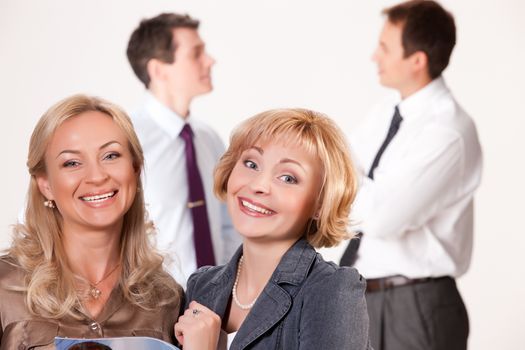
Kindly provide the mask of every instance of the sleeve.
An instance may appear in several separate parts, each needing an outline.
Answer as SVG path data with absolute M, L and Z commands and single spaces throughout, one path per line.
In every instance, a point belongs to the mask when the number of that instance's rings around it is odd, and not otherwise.
M 200 277 L 206 272 L 213 267 L 211 266 L 202 266 L 204 267 L 200 267 L 197 271 L 190 275 L 190 276 L 187 282 L 187 286 L 186 290 L 184 303 L 184 307 L 181 311 L 181 315 L 188 308 L 189 304 L 195 297 L 195 291 Z
M 435 130 L 429 130 L 412 145 L 413 152 L 398 158 L 396 165 L 381 174 L 377 174 L 374 181 L 363 175 L 361 186 L 356 200 L 352 209 L 352 222 L 357 226 L 353 229 L 362 231 L 367 235 L 386 239 L 399 237 L 408 231 L 419 227 L 448 205 L 457 197 L 461 183 L 463 168 L 463 146 L 460 137 Z
M 314 285 L 306 294 L 304 301 L 300 325 L 300 349 L 350 349 L 354 350 L 369 349 L 369 322 L 364 292 L 366 283 L 356 270 L 352 268 L 338 268 L 333 274 Z
M 185 300 L 185 294 L 181 287 L 180 300 L 171 304 L 164 308 L 164 314 L 161 318 L 163 323 L 166 334 L 168 334 L 172 344 L 180 346 L 177 341 L 174 330 L 174 326 L 178 321 L 179 316 L 184 312 Z
M 189 278 L 187 282 L 187 286 L 185 296 L 183 307 L 181 311 L 181 314 L 185 313 L 184 312 L 188 307 L 193 298 L 193 294 L 196 282 L 197 282 L 198 276 L 198 272 L 194 272 Z

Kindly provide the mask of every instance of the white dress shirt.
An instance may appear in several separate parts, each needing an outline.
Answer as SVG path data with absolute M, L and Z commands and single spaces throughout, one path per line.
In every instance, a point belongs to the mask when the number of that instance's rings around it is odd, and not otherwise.
M 349 138 L 361 181 L 359 192 L 352 209 L 351 219 L 354 225 L 353 229 L 362 231 L 364 235 L 361 241 L 355 266 L 365 278 L 377 278 L 400 274 L 412 278 L 448 276 L 458 277 L 468 269 L 471 257 L 473 237 L 473 193 L 480 183 L 482 167 L 482 154 L 475 126 L 471 119 L 454 99 L 442 78 L 437 78 L 418 92 L 401 101 L 398 97 L 379 106 Z M 386 136 L 396 104 L 403 119 L 399 131 L 385 150 L 374 173 L 374 180 L 366 177 L 376 154 Z
M 240 244 L 240 237 L 234 230 L 225 205 L 216 199 L 213 193 L 213 170 L 218 160 L 224 151 L 224 144 L 218 135 L 208 126 L 192 116 L 185 120 L 155 98 L 148 91 L 143 106 L 132 117 L 133 123 L 144 151 L 145 161 L 145 169 L 143 179 L 146 208 L 157 229 L 156 246 L 166 257 L 166 268 L 181 285 L 185 287 L 187 279 L 196 269 L 196 255 L 193 240 L 193 223 L 191 213 L 187 206 L 189 198 L 189 190 L 187 182 L 185 147 L 184 141 L 179 135 L 185 123 L 189 123 L 194 133 L 194 145 L 197 157 L 197 164 L 202 178 L 213 246 L 217 265 L 228 261 Z

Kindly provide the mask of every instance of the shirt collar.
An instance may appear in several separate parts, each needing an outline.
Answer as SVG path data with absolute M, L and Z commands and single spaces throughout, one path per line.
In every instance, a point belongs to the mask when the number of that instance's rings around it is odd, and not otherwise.
M 288 283 L 298 285 L 302 283 L 306 278 L 312 264 L 316 258 L 317 254 L 313 247 L 303 238 L 301 238 L 285 253 L 273 274 L 272 279 L 275 283 Z
M 190 121 L 191 117 L 184 118 L 170 109 L 156 98 L 151 92 L 147 91 L 144 104 L 144 108 L 150 118 L 164 130 L 170 137 L 174 138 L 178 137 L 182 129 L 186 123 L 192 124 Z
M 439 95 L 448 91 L 448 89 L 443 78 L 440 76 L 432 81 L 421 89 L 416 92 L 400 102 L 399 102 L 398 106 L 400 111 L 401 116 L 405 119 L 409 120 L 418 117 L 422 111 L 425 111 L 431 99 L 438 95 Z

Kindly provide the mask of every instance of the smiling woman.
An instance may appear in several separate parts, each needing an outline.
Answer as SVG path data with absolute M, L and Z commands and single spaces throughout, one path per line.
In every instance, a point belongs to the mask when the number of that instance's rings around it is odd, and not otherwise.
M 5 256 L 0 257 L 0 344 L 3 350 L 35 346 L 52 347 L 55 336 L 92 338 L 141 335 L 175 342 L 173 325 L 180 310 L 183 290 L 162 268 L 162 257 L 152 249 L 147 233 L 153 226 L 145 221 L 145 211 L 140 178 L 143 162 L 142 150 L 129 118 L 120 108 L 104 100 L 82 95 L 77 95 L 65 99 L 50 108 L 38 122 L 31 137 L 27 164 L 31 178 L 24 224 L 16 226 L 13 244 Z
M 124 215 L 132 204 L 136 193 L 138 170 L 133 164 L 133 159 L 126 136 L 109 115 L 99 111 L 87 111 L 65 120 L 50 139 L 45 155 L 46 173 L 35 174 L 40 191 L 47 199 L 55 202 L 63 220 L 63 231 L 66 246 L 77 239 L 71 235 L 99 228 L 106 228 L 114 232 L 120 232 Z
M 203 267 L 189 278 L 187 293 L 188 308 L 175 327 L 176 335 L 183 345 L 201 349 L 215 349 L 218 340 L 220 347 L 232 349 L 369 349 L 368 332 L 368 317 L 364 295 L 365 281 L 354 268 L 342 268 L 324 261 L 314 248 L 333 246 L 348 236 L 348 216 L 356 190 L 356 183 L 348 148 L 342 133 L 330 119 L 317 112 L 300 109 L 281 109 L 264 112 L 245 121 L 233 132 L 228 149 L 215 169 L 215 194 L 226 202 L 235 228 L 243 238 L 243 244 L 227 265 L 216 267 Z M 198 338 L 192 336 L 197 333 L 209 335 Z

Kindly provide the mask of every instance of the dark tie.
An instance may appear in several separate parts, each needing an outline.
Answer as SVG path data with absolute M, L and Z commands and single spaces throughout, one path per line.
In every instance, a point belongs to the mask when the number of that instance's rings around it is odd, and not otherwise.
M 362 232 L 357 232 L 355 236 L 351 239 L 348 246 L 340 260 L 340 266 L 353 266 L 357 258 L 357 253 L 362 235 L 363 235 Z
M 386 137 L 378 151 L 375 157 L 369 172 L 368 176 L 370 179 L 374 179 L 374 172 L 376 168 L 379 164 L 381 156 L 387 147 L 398 131 L 401 123 L 403 119 L 400 114 L 398 106 L 396 106 L 394 114 L 392 118 L 388 132 Z M 355 237 L 350 240 L 349 244 L 342 257 L 340 261 L 340 266 L 353 266 L 357 258 L 357 253 L 363 234 L 362 232 L 358 232 Z
M 369 179 L 374 179 L 374 172 L 377 167 L 384 152 L 387 147 L 398 131 L 401 123 L 403 119 L 400 114 L 398 106 L 396 106 L 394 115 L 393 115 L 389 129 L 385 139 L 382 144 L 377 153 L 375 157 L 367 177 L 371 178 Z
M 196 253 L 197 267 L 208 265 L 215 265 L 215 260 L 211 238 L 210 229 L 206 207 L 205 196 L 201 177 L 197 165 L 196 155 L 193 143 L 193 132 L 189 124 L 185 124 L 180 134 L 185 143 L 185 150 L 187 170 L 187 177 L 189 188 L 189 198 L 188 207 L 191 211 L 193 222 L 194 234 L 193 238 Z

